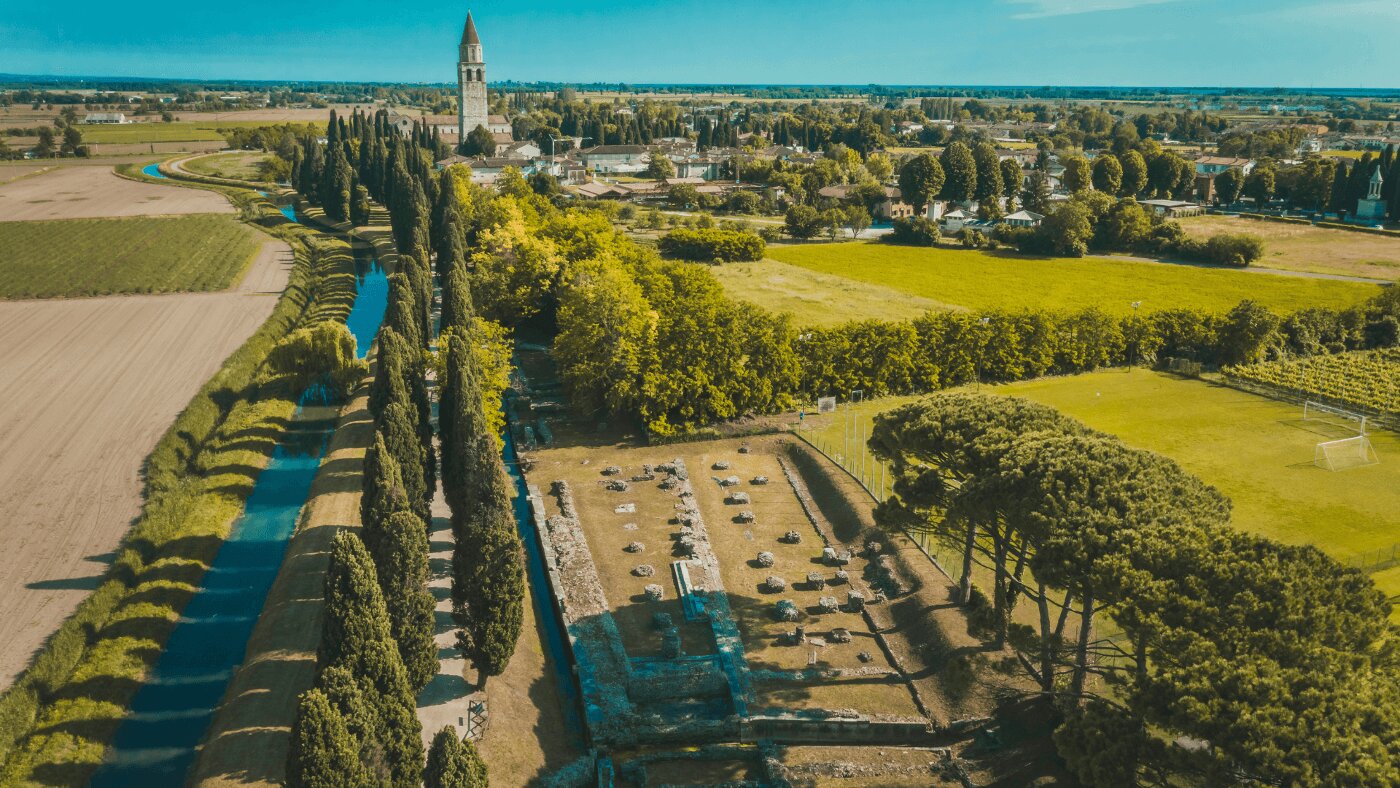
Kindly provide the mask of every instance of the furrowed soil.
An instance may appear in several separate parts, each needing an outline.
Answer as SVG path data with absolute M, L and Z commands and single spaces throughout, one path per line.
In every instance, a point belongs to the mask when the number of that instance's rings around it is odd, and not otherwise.
M 196 391 L 267 317 L 277 299 L 272 295 L 222 293 L 0 303 L 0 403 L 0 509 L 0 542 L 6 546 L 0 553 L 0 686 L 7 686 L 36 650 L 98 582 L 115 549 L 140 510 L 142 486 L 139 472 L 147 453 Z
M 11 221 L 188 214 L 235 213 L 235 209 L 223 196 L 210 191 L 138 182 L 119 177 L 107 166 L 56 167 L 53 171 L 0 184 L 0 221 Z

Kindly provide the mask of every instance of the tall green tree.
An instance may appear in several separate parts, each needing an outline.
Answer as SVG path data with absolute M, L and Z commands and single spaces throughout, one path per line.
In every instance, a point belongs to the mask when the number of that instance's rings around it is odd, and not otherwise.
M 376 428 L 376 446 L 381 435 L 389 454 L 397 464 L 403 489 L 410 507 L 426 523 L 431 517 L 429 511 L 433 491 L 429 488 L 426 470 L 427 457 L 423 447 L 411 401 L 390 403 L 385 409 Z
M 514 651 L 522 625 L 525 590 L 520 541 L 516 528 L 504 473 L 491 441 L 474 441 L 476 457 L 473 463 L 474 502 L 466 519 L 454 510 L 454 532 L 453 579 L 454 619 L 461 628 L 457 634 L 459 648 L 477 670 L 479 690 L 484 688 L 488 677 L 503 673 Z
M 953 142 L 946 146 L 940 156 L 940 162 L 945 178 L 941 195 L 945 199 L 954 202 L 968 202 L 974 200 L 977 192 L 977 166 L 971 151 L 965 143 Z
M 997 200 L 1003 193 L 1003 187 L 1000 163 L 995 146 L 990 143 L 983 142 L 977 144 L 973 152 L 977 175 L 974 197 L 979 203 Z
M 384 431 L 376 430 L 374 440 L 365 455 L 361 502 L 361 521 L 367 528 L 385 522 L 395 511 L 412 510 L 413 505 L 403 479 L 400 467 L 392 452 L 387 448 Z M 366 544 L 372 555 L 377 555 L 377 545 L 371 542 Z M 397 403 L 391 403 L 386 413 L 395 408 L 403 408 Z
M 366 537 L 368 541 L 370 531 L 378 531 L 373 538 L 380 548 L 376 558 L 377 572 L 391 626 L 391 634 L 396 644 L 411 688 L 416 692 L 426 686 L 438 670 L 438 657 L 434 637 L 436 600 L 427 588 L 428 574 L 428 531 L 426 522 L 410 511 L 396 511 L 385 521 L 372 527 L 366 525 Z
M 1024 183 L 1024 174 L 1020 162 L 1014 157 L 1009 157 L 1000 161 L 1002 191 L 1007 197 L 1014 197 L 1018 195 Z
M 489 783 L 486 764 L 479 756 L 473 743 L 469 740 L 459 738 L 454 727 L 449 725 L 441 729 L 434 737 L 429 749 L 423 782 L 425 788 L 486 788 Z
M 1130 150 L 1118 156 L 1122 177 L 1119 194 L 1128 197 L 1135 197 L 1146 189 L 1148 182 L 1148 166 L 1142 154 L 1136 150 Z
M 1123 173 L 1122 166 L 1117 157 L 1105 153 L 1094 160 L 1092 175 L 1092 183 L 1095 189 L 1109 195 L 1116 195 L 1120 193 L 1123 181 Z
M 899 174 L 899 185 L 903 199 L 915 208 L 916 213 L 923 213 L 930 201 L 937 197 L 942 190 L 945 178 L 943 169 L 939 162 L 927 153 L 921 153 L 913 158 L 902 167 Z
M 1065 168 L 1063 176 L 1063 184 L 1066 190 L 1072 193 L 1082 192 L 1092 187 L 1092 176 L 1089 162 L 1081 155 L 1074 155 L 1063 158 L 1062 163 Z
M 296 788 L 356 788 L 370 783 L 369 776 L 359 759 L 358 744 L 351 735 L 345 719 L 331 704 L 320 689 L 312 688 L 300 696 L 292 730 L 287 773 L 287 785 Z

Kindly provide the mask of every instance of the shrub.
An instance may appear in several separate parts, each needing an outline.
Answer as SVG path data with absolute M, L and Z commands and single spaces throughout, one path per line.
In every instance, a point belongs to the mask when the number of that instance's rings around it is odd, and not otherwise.
M 661 252 L 667 256 L 679 259 L 703 262 L 715 261 L 730 262 L 756 261 L 762 259 L 766 250 L 766 241 L 751 232 L 710 228 L 692 230 L 682 229 L 673 230 L 661 239 L 658 245 Z
M 916 246 L 936 246 L 941 238 L 937 223 L 925 217 L 917 216 L 906 219 L 896 219 L 893 223 L 893 232 L 882 237 L 882 241 L 894 244 Z
M 1203 241 L 1198 239 L 1181 238 L 1163 247 L 1163 251 L 1187 259 L 1223 265 L 1246 267 L 1252 262 L 1263 256 L 1264 246 L 1262 239 L 1248 235 L 1217 234 Z

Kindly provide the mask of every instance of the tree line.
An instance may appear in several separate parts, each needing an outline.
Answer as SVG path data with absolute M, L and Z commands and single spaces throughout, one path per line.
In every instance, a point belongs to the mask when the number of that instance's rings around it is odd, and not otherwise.
M 979 380 L 1006 381 L 1177 357 L 1215 364 L 1318 352 L 1325 347 L 1365 348 L 1392 343 L 1400 302 L 1386 294 L 1365 305 L 1342 311 L 1315 309 L 1284 317 L 1249 301 L 1223 315 L 1182 308 L 1120 317 L 1092 309 L 1075 312 L 935 312 L 909 322 L 868 320 L 821 328 L 798 327 L 791 319 L 730 298 L 706 268 L 661 258 L 615 229 L 606 212 L 585 206 L 563 209 L 535 192 L 517 171 L 502 174 L 496 193 L 473 188 L 465 225 L 472 250 L 467 278 L 484 316 L 508 326 L 536 318 L 552 319 L 558 331 L 553 352 L 572 402 L 584 415 L 631 419 L 661 437 L 745 414 L 780 412 L 816 397 L 863 389 L 868 395 L 928 392 Z
M 1011 647 L 1023 672 L 1062 715 L 1053 739 L 1070 770 L 1089 786 L 1176 784 L 1183 779 L 1207 784 L 1388 785 L 1400 780 L 1400 667 L 1388 601 L 1364 573 L 1343 567 L 1314 547 L 1289 547 L 1230 527 L 1230 501 L 1165 457 L 1126 446 L 1045 406 L 1015 398 L 969 394 L 940 394 L 877 416 L 869 443 L 875 455 L 891 464 L 894 494 L 876 509 L 882 527 L 930 531 L 962 554 L 961 602 L 973 606 L 998 648 Z M 991 570 L 991 601 L 970 586 L 974 563 Z M 1098 631 L 1106 617 L 1123 630 L 1122 640 L 1109 640 Z M 1023 604 L 1034 608 L 1023 624 L 1012 615 Z
M 501 420 L 486 418 L 486 408 L 498 409 L 509 358 L 501 328 L 476 317 L 467 280 L 458 199 L 462 184 L 449 171 L 435 178 L 430 168 L 434 140 L 420 133 L 398 134 L 382 112 L 373 118 L 356 113 L 347 121 L 332 116 L 325 145 L 305 136 L 293 154 L 297 182 L 308 200 L 321 204 L 330 219 L 368 223 L 368 205 L 355 208 L 348 194 L 364 205 L 371 194 L 387 206 L 397 255 L 384 320 L 377 338 L 376 372 L 367 395 L 375 432 L 364 461 L 360 532 L 337 533 L 327 575 L 325 615 L 316 683 L 300 700 L 288 770 L 290 784 L 486 785 L 486 769 L 472 745 L 448 726 L 435 736 L 424 766 L 415 697 L 438 672 L 433 596 L 427 589 L 431 504 L 439 479 L 429 386 L 430 371 L 441 384 L 441 483 L 451 511 L 454 539 L 452 597 L 459 647 L 479 672 L 478 688 L 505 669 L 518 638 L 525 596 L 520 551 L 496 437 Z M 442 303 L 434 322 L 434 272 L 441 284 Z

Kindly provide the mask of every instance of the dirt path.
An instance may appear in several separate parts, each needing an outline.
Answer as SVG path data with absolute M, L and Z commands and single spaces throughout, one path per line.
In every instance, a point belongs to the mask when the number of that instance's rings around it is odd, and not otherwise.
M 117 176 L 109 166 L 75 166 L 58 168 L 32 177 L 22 178 L 0 185 L 0 221 L 112 217 L 208 213 L 234 213 L 235 209 L 222 195 L 211 191 L 138 182 Z
M 218 293 L 43 301 L 0 302 L 0 419 L 0 541 L 6 548 L 0 552 L 0 686 L 7 686 L 45 639 L 94 587 L 141 507 L 140 468 L 148 452 L 201 385 L 218 369 L 224 359 L 266 319 L 276 301 L 275 296 Z
M 341 528 L 358 527 L 363 456 L 373 434 L 373 424 L 367 408 L 367 384 L 345 407 L 303 511 L 297 533 L 290 542 L 281 569 L 251 637 L 244 662 L 238 670 L 215 717 L 194 768 L 190 784 L 197 786 L 252 785 L 273 786 L 285 783 L 285 767 L 298 696 L 313 685 L 324 603 L 324 579 L 333 537 Z
M 286 287 L 294 262 L 293 253 L 290 246 L 283 241 L 269 240 L 264 243 L 236 288 L 236 292 L 247 294 L 278 294 Z

